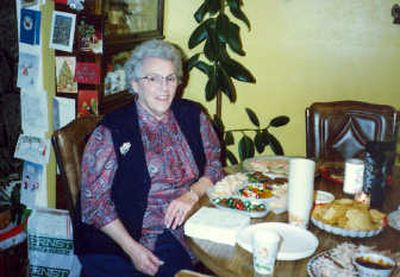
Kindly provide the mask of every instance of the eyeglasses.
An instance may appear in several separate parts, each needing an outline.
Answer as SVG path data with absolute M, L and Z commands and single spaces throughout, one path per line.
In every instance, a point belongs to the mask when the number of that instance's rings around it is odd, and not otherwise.
M 139 78 L 139 80 L 146 80 L 149 85 L 158 86 L 162 86 L 163 82 L 164 81 L 165 81 L 167 86 L 171 86 L 176 85 L 176 84 L 178 80 L 177 76 L 174 73 L 167 76 L 162 76 L 157 74 L 153 74 L 149 75 Z

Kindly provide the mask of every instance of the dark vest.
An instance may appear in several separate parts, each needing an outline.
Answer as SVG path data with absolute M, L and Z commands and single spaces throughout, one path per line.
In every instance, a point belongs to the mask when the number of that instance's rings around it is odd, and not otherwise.
M 117 110 L 106 115 L 100 124 L 105 126 L 111 130 L 113 141 L 118 162 L 118 168 L 113 181 L 111 197 L 116 207 L 116 210 L 120 219 L 132 237 L 136 240 L 140 239 L 144 213 L 147 206 L 147 199 L 150 187 L 150 179 L 146 163 L 143 145 L 141 138 L 140 129 L 137 117 L 136 105 L 133 102 L 131 105 Z M 188 143 L 199 170 L 199 176 L 203 175 L 206 159 L 200 131 L 200 115 L 201 109 L 199 105 L 188 100 L 174 100 L 171 107 L 178 124 Z M 109 237 L 94 227 L 83 223 L 80 221 L 74 223 L 74 232 L 75 252 L 79 254 L 82 253 L 109 253 L 125 255 L 118 245 L 113 242 Z M 123 145 L 130 150 L 124 152 L 120 150 Z M 77 210 L 80 215 L 80 204 Z

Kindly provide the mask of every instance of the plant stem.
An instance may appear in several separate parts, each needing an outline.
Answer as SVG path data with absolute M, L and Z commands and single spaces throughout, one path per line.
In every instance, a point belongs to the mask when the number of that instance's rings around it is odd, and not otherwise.
M 222 117 L 222 92 L 219 90 L 216 95 L 216 116 L 221 119 Z
M 232 129 L 224 131 L 226 132 L 239 132 L 250 131 L 254 131 L 254 132 L 258 130 L 259 129 L 246 128 L 242 128 L 240 129 Z

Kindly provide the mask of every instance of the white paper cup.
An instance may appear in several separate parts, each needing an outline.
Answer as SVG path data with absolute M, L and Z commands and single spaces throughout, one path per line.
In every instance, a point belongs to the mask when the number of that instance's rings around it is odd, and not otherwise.
M 344 193 L 349 194 L 356 194 L 360 192 L 361 192 L 363 184 L 364 164 L 363 160 L 357 159 L 348 159 L 345 163 L 344 181 L 343 188 Z
M 253 232 L 252 242 L 253 254 L 253 264 L 254 270 L 257 275 L 269 275 L 273 273 L 276 259 L 280 244 L 281 238 L 277 232 L 263 230 L 261 229 Z
M 311 211 L 313 204 L 315 169 L 315 163 L 313 160 L 302 158 L 292 158 L 289 163 L 288 199 L 288 203 L 289 223 L 303 228 L 307 228 Z

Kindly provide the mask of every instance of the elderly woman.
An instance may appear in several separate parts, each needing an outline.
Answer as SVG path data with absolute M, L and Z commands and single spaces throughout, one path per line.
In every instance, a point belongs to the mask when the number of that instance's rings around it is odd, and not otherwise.
M 175 98 L 176 91 L 182 76 L 182 59 L 179 51 L 171 44 L 161 40 L 152 40 L 143 43 L 136 48 L 125 66 L 126 76 L 131 89 L 136 95 L 136 101 L 125 107 L 105 115 L 101 123 L 92 134 L 86 146 L 82 163 L 81 198 L 81 221 L 76 229 L 76 248 L 82 263 L 82 276 L 172 276 L 181 269 L 191 269 L 193 257 L 186 245 L 182 226 L 192 209 L 206 190 L 222 177 L 219 140 L 205 114 L 195 102 Z

